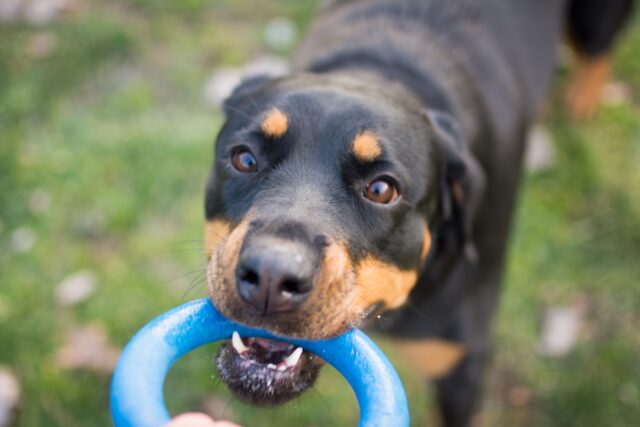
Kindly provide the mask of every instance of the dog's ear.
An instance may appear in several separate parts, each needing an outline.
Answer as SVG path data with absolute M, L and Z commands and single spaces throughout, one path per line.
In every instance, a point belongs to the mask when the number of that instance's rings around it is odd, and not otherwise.
M 440 192 L 439 208 L 441 221 L 446 231 L 453 229 L 457 244 L 462 248 L 467 259 L 473 262 L 477 261 L 477 254 L 473 239 L 472 225 L 484 192 L 485 182 L 485 175 L 480 164 L 470 151 L 465 141 L 464 136 L 457 122 L 450 114 L 438 111 L 427 111 L 426 115 L 435 135 L 439 152 L 440 162 L 440 169 L 439 182 Z
M 268 81 L 272 80 L 273 77 L 266 74 L 259 74 L 243 79 L 234 89 L 229 97 L 223 102 L 223 110 L 226 117 L 229 117 L 232 113 L 245 110 L 245 104 L 257 108 L 257 105 L 254 105 L 255 101 L 253 98 L 253 94 L 259 91 Z

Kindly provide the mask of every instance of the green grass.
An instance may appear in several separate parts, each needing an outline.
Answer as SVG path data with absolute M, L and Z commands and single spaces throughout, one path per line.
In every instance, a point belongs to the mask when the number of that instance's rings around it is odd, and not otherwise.
M 112 342 L 119 347 L 148 319 L 180 302 L 205 295 L 202 273 L 203 185 L 212 160 L 212 143 L 222 118 L 202 101 L 202 86 L 213 66 L 237 65 L 267 50 L 260 39 L 262 25 L 272 16 L 287 15 L 304 27 L 313 12 L 311 1 L 190 1 L 140 0 L 101 2 L 94 0 L 78 12 L 41 28 L 18 23 L 0 24 L 0 364 L 15 370 L 24 391 L 14 426 L 108 426 L 108 375 L 81 370 L 67 371 L 54 364 L 55 353 L 69 327 L 91 323 L 104 325 Z M 520 200 L 507 277 L 496 329 L 497 348 L 482 426 L 628 426 L 640 419 L 640 200 L 640 118 L 637 104 L 604 108 L 592 122 L 580 126 L 568 123 L 556 107 L 548 122 L 559 158 L 554 169 L 527 177 Z M 180 361 L 168 378 L 168 405 L 175 412 L 199 408 L 204 399 L 213 397 L 223 414 L 249 426 L 354 425 L 358 406 L 343 378 L 326 368 L 315 390 L 281 409 L 257 410 L 234 401 L 216 379 L 211 359 L 215 346 L 199 350 Z M 571 303 L 577 299 L 588 301 L 586 324 L 575 350 L 562 359 L 543 358 L 536 350 L 541 314 L 548 305 Z M 89 300 L 71 308 L 59 308 L 54 301 L 54 288 L 65 276 L 82 269 L 94 270 L 99 280 L 99 289 Z M 635 22 L 618 52 L 616 69 L 619 77 L 640 94 L 640 22 Z M 399 369 L 409 392 L 415 426 L 428 416 L 433 397 L 388 342 L 381 341 Z M 12 251 L 11 237 L 15 229 L 27 227 L 37 238 L 33 249 L 22 253 Z M 37 33 L 56 38 L 54 49 L 42 59 L 25 53 Z M 44 211 L 33 206 L 34 193 L 48 196 L 51 205 Z M 514 389 L 526 390 L 529 396 L 523 403 L 512 399 Z

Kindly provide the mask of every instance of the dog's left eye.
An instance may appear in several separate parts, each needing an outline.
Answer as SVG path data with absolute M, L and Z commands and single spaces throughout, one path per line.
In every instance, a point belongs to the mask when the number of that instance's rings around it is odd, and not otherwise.
M 240 149 L 233 153 L 232 158 L 232 163 L 235 169 L 241 172 L 248 173 L 255 172 L 257 169 L 257 161 L 254 155 L 247 149 Z
M 399 193 L 395 184 L 389 178 L 377 178 L 369 183 L 364 191 L 364 196 L 368 199 L 376 203 L 384 204 L 388 204 L 392 203 L 398 199 Z

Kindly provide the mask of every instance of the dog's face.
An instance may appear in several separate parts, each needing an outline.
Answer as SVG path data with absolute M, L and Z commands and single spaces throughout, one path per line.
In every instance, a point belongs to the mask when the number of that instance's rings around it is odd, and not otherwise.
M 437 213 L 442 164 L 432 125 L 416 104 L 389 91 L 372 90 L 348 79 L 303 76 L 272 81 L 251 81 L 240 87 L 226 104 L 227 120 L 217 139 L 215 163 L 206 193 L 208 273 L 208 289 L 214 305 L 226 316 L 246 325 L 267 329 L 278 334 L 313 339 L 332 337 L 361 324 L 374 310 L 395 308 L 404 303 L 420 272 L 431 246 L 430 221 Z M 276 405 L 298 395 L 312 384 L 322 363 L 316 356 L 276 341 L 235 336 L 232 345 L 224 344 L 217 360 L 222 378 L 239 397 L 256 404 Z

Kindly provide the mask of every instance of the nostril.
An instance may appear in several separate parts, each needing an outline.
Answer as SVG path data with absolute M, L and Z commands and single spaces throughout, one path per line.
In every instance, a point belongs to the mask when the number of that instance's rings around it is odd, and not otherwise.
M 243 269 L 240 273 L 239 277 L 241 281 L 256 286 L 260 285 L 259 284 L 259 276 L 254 270 L 250 269 Z
M 300 288 L 302 288 L 301 284 L 298 280 L 292 279 L 286 279 L 282 282 L 281 287 L 281 292 L 285 292 L 291 294 L 297 294 L 305 292 Z
M 241 251 L 236 268 L 235 277 L 236 292 L 240 299 L 259 311 L 264 315 L 274 313 L 281 313 L 294 310 L 308 298 L 313 288 L 314 268 L 317 261 L 314 250 L 310 245 L 268 236 L 258 236 L 253 238 Z

